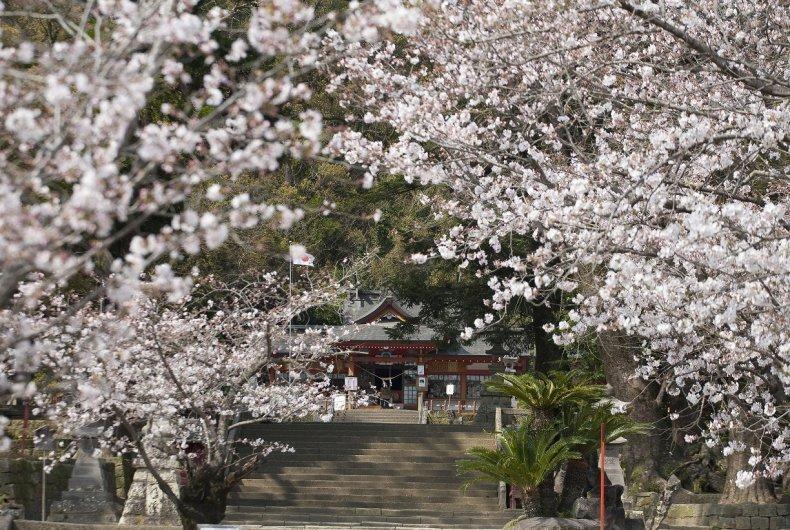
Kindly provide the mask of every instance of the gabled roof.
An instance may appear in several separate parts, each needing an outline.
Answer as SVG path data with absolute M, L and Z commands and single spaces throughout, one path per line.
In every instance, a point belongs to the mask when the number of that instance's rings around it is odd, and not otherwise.
M 415 319 L 419 313 L 419 308 L 408 308 L 396 300 L 394 296 L 384 295 L 376 291 L 369 291 L 355 290 L 345 305 L 344 312 L 347 324 L 369 324 L 389 315 L 401 321 L 407 321 Z
M 435 343 L 435 333 L 433 329 L 425 326 L 417 326 L 413 332 L 405 334 L 401 339 L 394 339 L 390 336 L 398 323 L 388 322 L 386 323 L 380 323 L 338 326 L 333 327 L 333 331 L 340 337 L 340 342 L 343 343 L 355 341 L 369 341 L 428 342 Z

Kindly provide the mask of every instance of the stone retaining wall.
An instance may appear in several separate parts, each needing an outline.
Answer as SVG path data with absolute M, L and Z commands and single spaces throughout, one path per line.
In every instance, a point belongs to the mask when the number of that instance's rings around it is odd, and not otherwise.
M 181 526 L 152 526 L 138 525 L 134 526 L 116 525 L 89 524 L 71 523 L 60 523 L 20 520 L 15 520 L 13 524 L 15 530 L 180 530 Z
M 778 530 L 790 528 L 790 504 L 746 504 L 734 505 L 712 504 L 709 509 L 709 514 L 706 518 L 706 524 L 716 529 L 759 530 Z
M 30 520 L 41 520 L 42 477 L 42 460 L 23 458 L 0 458 L 0 499 L 6 504 L 23 508 L 21 515 Z M 47 516 L 51 513 L 52 504 L 61 499 L 63 494 L 68 489 L 68 481 L 73 471 L 73 462 L 57 463 L 53 469 L 46 477 L 46 494 Z M 124 494 L 128 488 L 128 471 L 114 461 L 103 461 L 101 465 L 108 477 L 112 479 L 112 489 L 118 488 L 117 494 Z M 120 465 L 120 459 L 116 459 Z
M 24 508 L 24 517 L 30 519 L 41 519 L 42 476 L 42 462 L 20 458 L 0 458 L 0 490 L 7 503 Z M 46 478 L 46 502 L 48 511 L 53 501 L 57 501 L 66 488 L 73 466 L 69 464 L 58 464 Z

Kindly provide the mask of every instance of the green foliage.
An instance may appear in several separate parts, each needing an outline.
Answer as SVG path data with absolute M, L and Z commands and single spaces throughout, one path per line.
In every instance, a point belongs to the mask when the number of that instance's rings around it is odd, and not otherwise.
M 481 481 L 509 483 L 525 491 L 534 491 L 546 477 L 557 469 L 566 461 L 581 456 L 574 448 L 574 440 L 558 436 L 556 429 L 546 428 L 535 431 L 526 423 L 517 427 L 505 429 L 501 436 L 501 447 L 494 450 L 482 447 L 475 447 L 467 451 L 468 458 L 457 463 L 460 472 L 470 477 L 466 485 Z
M 605 387 L 591 383 L 588 377 L 576 371 L 568 372 L 552 372 L 548 375 L 540 373 L 512 374 L 501 374 L 486 383 L 487 388 L 515 398 L 518 402 L 520 407 L 535 413 L 554 414 L 558 413 L 562 407 L 597 402 L 605 396 Z
M 626 414 L 612 412 L 610 406 L 605 403 L 580 403 L 563 410 L 556 423 L 562 435 L 575 440 L 575 447 L 585 454 L 596 451 L 600 440 L 600 427 L 602 423 L 605 427 L 605 442 L 609 443 L 621 437 L 626 437 L 633 434 L 646 434 L 650 428 L 648 424 L 636 422 Z
M 486 383 L 488 388 L 516 398 L 520 407 L 528 411 L 530 415 L 525 424 L 537 428 L 545 427 L 554 429 L 557 435 L 570 441 L 574 448 L 585 454 L 596 450 L 599 442 L 601 423 L 605 426 L 607 443 L 619 438 L 634 434 L 644 434 L 651 428 L 647 424 L 636 422 L 627 415 L 613 413 L 610 406 L 605 402 L 605 387 L 591 382 L 590 376 L 574 370 L 566 372 L 552 372 L 547 375 L 539 373 L 517 374 L 502 374 Z

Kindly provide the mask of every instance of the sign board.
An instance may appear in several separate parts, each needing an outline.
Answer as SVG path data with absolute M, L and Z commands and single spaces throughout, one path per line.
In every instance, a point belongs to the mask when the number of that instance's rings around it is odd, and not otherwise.
M 336 394 L 332 396 L 333 411 L 341 411 L 346 409 L 346 396 L 343 394 Z
M 418 377 L 418 384 L 417 386 L 422 389 L 428 388 L 427 387 L 427 378 L 424 376 L 420 376 L 422 377 Z
M 350 377 L 345 377 L 345 390 L 352 391 L 358 390 L 358 381 L 357 377 L 356 377 L 348 376 Z
M 453 395 L 455 391 L 455 385 L 451 383 L 446 385 L 446 394 L 449 396 Z
M 417 368 L 417 375 L 420 376 L 424 376 L 425 374 L 425 365 L 418 365 Z

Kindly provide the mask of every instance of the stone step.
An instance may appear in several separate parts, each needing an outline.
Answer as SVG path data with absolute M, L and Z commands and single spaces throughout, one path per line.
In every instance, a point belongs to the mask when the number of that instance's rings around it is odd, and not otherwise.
M 419 474 L 425 472 L 433 472 L 457 475 L 456 466 L 446 463 L 416 462 L 368 462 L 363 466 L 349 467 L 346 462 L 334 460 L 308 462 L 290 461 L 286 459 L 278 462 L 272 461 L 264 462 L 259 469 L 270 473 L 276 471 L 285 473 L 295 469 L 313 468 L 332 469 L 337 471 L 341 474 L 348 472 L 367 474 L 368 471 L 385 475 L 387 471 L 410 471 L 414 474 Z
M 348 437 L 342 440 L 338 440 L 323 438 L 310 438 L 306 437 L 296 440 L 278 436 L 262 438 L 266 442 L 278 442 L 287 444 L 298 451 L 311 451 L 334 452 L 338 450 L 357 451 L 404 450 L 435 451 L 439 453 L 457 454 L 469 448 L 479 446 L 494 447 L 495 443 L 493 436 L 474 439 L 466 436 L 464 440 L 452 441 L 439 440 L 427 441 L 420 437 L 402 441 L 395 440 L 391 437 L 383 437 L 377 440 L 366 437 Z
M 263 521 L 273 521 L 291 524 L 296 523 L 322 523 L 326 522 L 368 524 L 372 522 L 404 524 L 479 525 L 488 525 L 492 528 L 500 528 L 514 517 L 504 512 L 495 512 L 496 515 L 443 515 L 439 513 L 431 515 L 414 515 L 392 516 L 316 514 L 282 513 L 283 514 L 251 513 L 239 512 L 226 515 L 224 523 L 234 522 L 238 523 L 259 524 Z
M 481 446 L 494 448 L 495 444 L 494 439 L 488 440 L 479 440 L 440 445 L 436 444 L 430 445 L 412 442 L 389 442 L 384 440 L 373 443 L 367 443 L 363 440 L 358 439 L 353 442 L 339 442 L 320 440 L 321 443 L 307 443 L 303 441 L 269 438 L 263 442 L 279 442 L 288 446 L 290 450 L 276 452 L 272 454 L 293 454 L 293 452 L 315 454 L 333 454 L 366 453 L 395 455 L 401 453 L 407 452 L 411 454 L 454 456 L 463 455 L 465 451 L 473 447 Z
M 398 431 L 393 431 L 370 429 L 366 429 L 356 433 L 344 430 L 335 432 L 322 430 L 284 430 L 261 429 L 245 431 L 245 435 L 249 437 L 257 437 L 267 439 L 300 439 L 329 441 L 333 440 L 342 441 L 350 440 L 408 442 L 422 441 L 431 442 L 453 442 L 478 439 L 492 438 L 494 434 L 477 431 L 473 432 L 458 431 L 436 432 L 411 431 L 411 426 L 401 426 L 405 429 Z M 345 426 L 350 424 L 331 424 Z
M 390 413 L 370 412 L 358 414 L 343 413 L 334 415 L 332 422 L 339 422 L 382 423 L 396 423 L 400 422 L 406 424 L 418 424 L 419 416 L 416 411 L 410 411 L 396 414 Z
M 314 497 L 309 497 L 302 495 L 267 495 L 245 492 L 231 493 L 228 498 L 228 505 L 238 511 L 245 507 L 289 506 L 296 507 L 323 505 L 328 505 L 344 508 L 379 508 L 383 506 L 388 506 L 394 508 L 436 510 L 440 511 L 457 506 L 490 510 L 496 507 L 496 498 L 466 498 L 461 500 L 451 499 L 442 496 L 417 498 L 370 496 L 342 497 L 327 495 L 318 495 Z
M 463 478 L 458 476 L 456 464 L 470 446 L 494 446 L 494 437 L 473 426 L 441 426 L 410 424 L 368 423 L 304 423 L 255 425 L 242 429 L 240 437 L 258 437 L 291 445 L 296 452 L 270 456 L 253 471 L 228 498 L 227 522 L 266 526 L 348 525 L 354 528 L 365 526 L 404 528 L 408 525 L 454 528 L 500 528 L 516 515 L 497 510 L 496 485 L 477 485 L 466 492 L 462 490 Z M 368 420 L 380 420 L 381 412 L 359 412 Z M 382 415 L 391 417 L 400 413 L 390 411 Z
M 439 523 L 425 524 L 402 523 L 387 521 L 371 521 L 347 523 L 328 521 L 317 522 L 313 521 L 303 521 L 288 519 L 274 519 L 272 520 L 253 520 L 227 521 L 226 523 L 240 526 L 245 530 L 263 529 L 270 530 L 500 530 L 507 522 L 503 523 L 499 522 L 495 523 L 488 522 L 475 524 L 443 524 Z M 19 530 L 28 530 L 23 527 Z
M 695 493 L 684 490 L 679 490 L 672 495 L 672 503 L 687 504 L 717 503 L 720 499 L 722 495 L 717 493 Z
M 386 497 L 393 494 L 393 488 L 383 487 L 363 487 L 303 485 L 277 484 L 270 483 L 265 485 L 251 485 L 245 484 L 242 490 L 235 490 L 251 494 L 269 494 L 276 495 L 303 494 L 308 496 L 323 495 L 330 495 L 340 498 L 351 496 L 356 498 L 372 495 Z M 463 491 L 459 484 L 452 484 L 448 487 L 436 488 L 432 483 L 429 487 L 421 487 L 417 489 L 401 489 L 396 492 L 399 497 L 462 499 L 481 498 L 496 498 L 496 493 L 493 489 L 485 490 Z
M 668 508 L 666 514 L 666 518 L 680 518 L 699 517 L 707 515 L 710 513 L 711 504 L 685 503 L 673 503 Z
M 662 524 L 669 526 L 684 527 L 703 525 L 706 521 L 707 516 L 709 515 L 712 504 L 690 503 L 673 503 L 668 508 Z
M 483 434 L 483 429 L 478 425 L 448 425 L 426 424 L 406 424 L 352 423 L 333 422 L 329 423 L 315 422 L 287 422 L 285 423 L 266 423 L 252 424 L 241 428 L 245 433 L 265 431 L 270 432 L 320 432 L 337 433 L 376 432 L 394 432 L 398 433 L 405 432 L 412 434 L 440 435 L 450 433 L 462 433 Z
M 389 462 L 412 462 L 416 463 L 431 462 L 438 464 L 449 464 L 453 466 L 456 462 L 464 457 L 464 452 L 457 456 L 435 455 L 426 454 L 422 451 L 415 454 L 409 451 L 403 451 L 399 454 L 395 452 L 373 452 L 360 454 L 351 452 L 347 453 L 302 453 L 298 451 L 294 453 L 281 453 L 268 456 L 264 462 L 313 462 L 319 458 L 325 462 L 365 462 L 385 464 Z
M 332 421 L 336 423 L 366 423 L 389 424 L 399 424 L 404 425 L 417 424 L 418 420 L 418 417 L 410 418 L 395 418 L 383 416 L 368 416 L 370 417 L 343 418 Z
M 366 437 L 349 437 L 345 439 L 328 439 L 315 437 L 311 440 L 269 436 L 257 438 L 268 443 L 278 442 L 296 450 L 322 450 L 327 453 L 335 449 L 360 450 L 368 449 L 373 450 L 391 449 L 406 450 L 412 449 L 419 450 L 433 450 L 443 453 L 453 452 L 461 456 L 470 448 L 480 446 L 490 448 L 495 448 L 495 438 L 491 437 L 475 439 L 466 439 L 462 441 L 452 441 L 448 443 L 426 443 L 418 438 L 406 440 L 394 440 L 385 436 L 378 437 L 374 439 Z M 243 447 L 239 450 L 243 455 L 249 452 L 247 448 Z
M 315 514 L 329 514 L 375 516 L 409 516 L 434 515 L 438 512 L 415 509 L 400 509 L 376 507 L 372 508 L 342 508 L 331 506 L 314 506 L 296 507 L 269 506 L 252 509 L 238 509 L 243 512 L 258 514 L 262 513 L 273 514 L 285 513 L 310 515 Z M 483 511 L 463 506 L 458 506 L 439 513 L 441 515 L 476 516 L 501 514 L 505 512 L 513 512 L 521 515 L 521 510 L 489 510 Z
M 291 475 L 284 477 L 276 474 L 265 478 L 243 478 L 239 487 L 244 488 L 264 488 L 285 485 L 302 488 L 311 486 L 322 487 L 352 487 L 369 489 L 371 487 L 385 488 L 391 491 L 404 487 L 414 487 L 422 489 L 458 489 L 464 481 L 459 477 L 456 481 L 446 480 L 437 480 L 430 476 L 398 477 L 381 477 L 377 475 L 357 475 L 339 476 L 332 474 L 318 476 L 312 473 L 306 473 L 298 476 Z M 489 491 L 495 486 L 485 483 L 473 483 L 467 488 L 469 492 L 482 491 Z
M 380 418 L 396 420 L 411 420 L 416 424 L 419 418 L 419 412 L 416 410 L 392 409 L 356 409 L 336 412 L 332 421 L 343 421 L 349 419 L 359 419 Z

